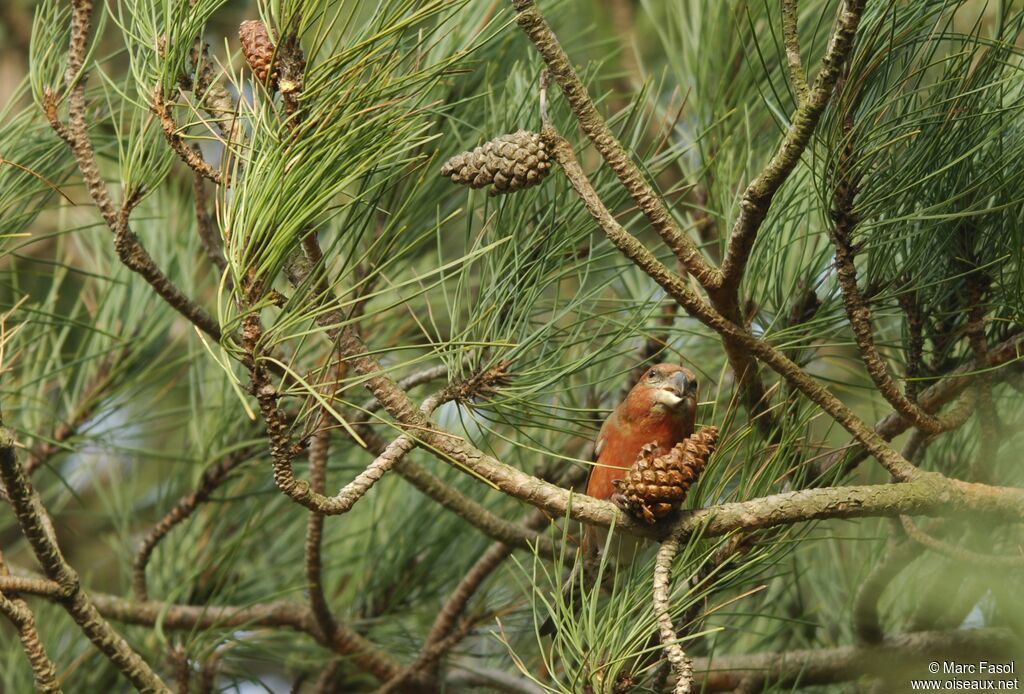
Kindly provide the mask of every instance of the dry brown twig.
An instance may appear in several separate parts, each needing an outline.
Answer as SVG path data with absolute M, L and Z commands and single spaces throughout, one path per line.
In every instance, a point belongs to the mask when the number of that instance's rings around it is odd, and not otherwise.
M 164 100 L 162 90 L 158 88 L 153 94 L 151 108 L 159 120 L 166 141 L 183 162 L 191 168 L 195 174 L 207 179 L 218 185 L 227 184 L 227 179 L 208 162 L 204 159 L 200 152 L 188 145 L 182 136 L 181 129 L 174 119 L 172 109 L 174 105 Z
M 26 602 L 9 589 L 0 590 L 0 611 L 17 630 L 23 649 L 32 669 L 37 691 L 46 694 L 60 694 L 62 690 L 59 684 L 54 664 L 45 651 L 36 628 L 34 615 Z M 10 573 L 2 553 L 0 553 L 0 577 L 9 577 Z
M 155 548 L 172 529 L 189 518 L 229 477 L 231 472 L 240 465 L 249 460 L 257 453 L 257 449 L 250 447 L 226 456 L 221 460 L 209 467 L 203 474 L 196 489 L 179 500 L 175 505 L 146 535 L 140 545 L 133 562 L 133 591 L 137 600 L 144 601 L 149 599 L 146 581 L 146 568 Z

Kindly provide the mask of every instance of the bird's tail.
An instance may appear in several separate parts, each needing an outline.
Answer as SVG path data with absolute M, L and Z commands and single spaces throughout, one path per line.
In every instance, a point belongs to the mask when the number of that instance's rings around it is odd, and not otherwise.
M 583 560 L 575 562 L 566 581 L 562 584 L 561 593 L 562 597 L 559 601 L 558 605 L 569 605 L 572 614 L 575 615 L 580 610 L 582 598 L 576 584 L 580 568 L 583 564 L 588 562 L 588 554 L 585 542 L 581 548 L 584 553 Z M 553 636 L 558 632 L 555 617 L 552 613 L 539 628 L 539 636 Z
M 606 582 L 611 578 L 620 567 L 630 564 L 644 551 L 649 544 L 647 540 L 626 534 L 616 534 L 608 541 L 609 529 L 588 525 L 584 530 L 580 550 L 581 558 L 574 563 L 569 576 L 562 586 L 560 605 L 568 605 L 573 615 L 579 612 L 582 605 L 583 591 L 593 587 L 603 555 L 607 554 L 607 569 L 604 573 Z M 554 636 L 557 632 L 554 614 L 549 616 L 540 627 L 540 636 Z M 583 579 L 585 585 L 580 584 L 579 572 L 581 568 L 585 571 Z

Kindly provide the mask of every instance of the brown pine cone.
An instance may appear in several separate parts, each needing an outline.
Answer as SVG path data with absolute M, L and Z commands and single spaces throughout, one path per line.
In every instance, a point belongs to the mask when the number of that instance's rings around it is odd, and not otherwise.
M 551 163 L 544 141 L 538 133 L 521 130 L 515 133 L 499 136 L 470 151 L 455 155 L 442 166 L 440 175 L 451 178 L 454 183 L 466 185 L 476 189 L 489 186 L 489 194 L 494 195 L 517 191 L 540 183 L 550 173 Z
M 276 67 L 273 63 L 275 48 L 264 22 L 260 20 L 246 20 L 241 23 L 239 29 L 239 37 L 243 54 L 258 81 L 266 84 L 269 75 L 270 79 L 269 86 L 275 89 L 278 76 Z
M 715 448 L 719 433 L 717 427 L 709 426 L 701 429 L 662 455 L 656 455 L 657 445 L 650 443 L 645 445 L 631 468 L 627 471 L 624 479 L 614 481 L 617 491 L 611 499 L 625 510 L 648 523 L 653 524 L 679 507 L 691 486 L 696 482 Z

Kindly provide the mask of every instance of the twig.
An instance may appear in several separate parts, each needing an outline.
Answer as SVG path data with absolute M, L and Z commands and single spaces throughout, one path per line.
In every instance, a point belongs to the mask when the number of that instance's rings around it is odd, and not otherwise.
M 193 91 L 199 104 L 212 118 L 223 139 L 225 151 L 230 152 L 241 143 L 244 133 L 242 125 L 238 120 L 235 103 L 231 95 L 221 84 L 213 63 L 209 58 L 207 45 L 198 38 L 192 48 L 190 56 L 196 75 Z
M 63 589 L 55 582 L 48 579 L 30 576 L 0 574 L 0 591 L 12 594 L 18 594 L 23 593 L 42 596 L 55 600 L 63 598 Z
M 195 174 L 207 179 L 218 185 L 226 184 L 226 179 L 204 159 L 200 153 L 188 145 L 180 133 L 179 128 L 172 115 L 172 106 L 164 100 L 161 88 L 157 87 L 153 94 L 151 108 L 159 120 L 166 140 L 171 148 L 185 164 L 189 166 Z
M 30 479 L 35 470 L 49 462 L 51 458 L 67 448 L 63 445 L 79 432 L 80 428 L 91 418 L 99 401 L 99 396 L 103 395 L 112 381 L 115 372 L 121 361 L 131 350 L 123 348 L 102 361 L 98 366 L 96 372 L 84 390 L 82 400 L 68 418 L 57 425 L 49 441 L 45 441 L 29 450 L 24 467 L 26 474 Z
M 114 233 L 115 249 L 122 263 L 145 279 L 161 298 L 196 326 L 218 342 L 221 338 L 220 325 L 205 310 L 182 292 L 160 269 L 128 225 L 129 199 L 120 211 L 116 208 L 100 172 L 89 136 L 86 115 L 84 63 L 87 50 L 93 5 L 91 0 L 74 0 L 73 5 L 68 63 L 65 80 L 70 88 L 68 99 L 68 123 L 66 127 L 57 120 L 56 96 L 48 91 L 44 96 L 44 112 L 54 131 L 67 143 L 73 154 L 90 196 L 110 230 Z
M 516 547 L 500 542 L 495 542 L 487 549 L 466 573 L 450 595 L 435 619 L 417 659 L 401 673 L 382 687 L 376 694 L 384 694 L 395 691 L 407 681 L 423 677 L 430 668 L 468 632 L 468 628 L 459 633 L 457 622 L 480 587 L 513 553 Z M 539 531 L 550 522 L 548 515 L 536 508 L 525 523 L 525 527 Z
M 254 377 L 254 384 L 261 410 L 271 436 L 271 452 L 274 462 L 274 479 L 279 489 L 291 499 L 313 511 L 332 516 L 346 513 L 394 466 L 418 444 L 413 434 L 403 433 L 395 439 L 353 480 L 332 497 L 328 497 L 315 491 L 308 482 L 295 478 L 291 465 L 295 454 L 294 449 L 288 438 L 284 414 L 277 406 L 277 392 L 265 377 L 260 377 L 257 373 Z M 433 412 L 443 401 L 439 394 L 425 400 L 422 408 L 425 413 Z
M 671 566 L 680 546 L 678 538 L 674 535 L 663 542 L 658 552 L 654 568 L 653 591 L 653 599 L 654 611 L 658 624 L 661 639 L 667 658 L 673 669 L 676 679 L 673 690 L 674 694 L 690 694 L 693 681 L 693 669 L 691 660 L 678 643 L 678 639 L 670 612 L 669 601 L 671 590 Z
M 901 540 L 891 539 L 884 555 L 861 583 L 855 598 L 853 609 L 853 619 L 854 629 L 860 641 L 870 644 L 880 643 L 884 637 L 884 632 L 879 618 L 878 607 L 879 600 L 883 592 L 896 576 L 921 554 L 922 549 L 919 545 Z
M 971 469 L 971 479 L 985 481 L 995 462 L 999 447 L 999 416 L 992 395 L 993 379 L 990 373 L 986 372 L 978 375 L 977 382 L 977 404 L 978 424 L 981 434 L 978 454 L 972 462 Z M 984 322 L 987 311 L 983 302 L 989 283 L 987 278 L 973 276 L 968 278 L 968 310 L 967 335 L 974 359 L 977 363 L 986 363 L 988 359 L 988 346 L 985 330 Z
M 989 350 L 987 364 L 971 360 L 920 393 L 917 402 L 926 412 L 933 413 L 956 398 L 971 386 L 976 371 L 995 368 L 1019 361 L 1024 351 L 1024 333 L 1018 333 Z M 855 441 L 829 455 L 820 467 L 820 475 L 828 476 L 831 469 L 841 466 L 843 474 L 851 470 L 868 456 L 866 449 Z M 886 440 L 891 440 L 906 431 L 912 425 L 898 413 L 892 413 L 876 423 L 873 431 Z M 962 412 L 958 415 L 965 421 L 971 411 L 971 397 L 960 399 L 955 409 Z
M 798 0 L 782 0 L 782 22 L 783 38 L 789 69 L 790 80 L 794 89 L 798 105 L 802 103 L 808 98 L 808 88 L 807 79 L 801 61 L 798 25 Z
M 537 685 L 530 679 L 495 668 L 484 667 L 474 662 L 467 662 L 459 661 L 454 664 L 452 673 L 446 677 L 445 682 L 451 692 L 474 691 L 481 687 L 497 692 L 508 694 L 546 694 L 546 690 Z
M 176 526 L 191 516 L 200 505 L 208 500 L 214 491 L 226 481 L 233 470 L 256 454 L 256 449 L 250 447 L 227 456 L 204 471 L 196 490 L 182 497 L 175 505 L 147 534 L 140 545 L 133 562 L 133 592 L 137 600 L 148 600 L 146 577 L 146 568 L 149 560 L 157 545 Z
M 434 689 L 428 679 L 427 672 L 443 655 L 466 637 L 471 631 L 477 620 L 465 619 L 453 631 L 438 641 L 425 644 L 416 661 L 376 690 L 373 694 L 393 694 L 397 692 L 403 694 L 424 689 L 430 691 Z
M 923 371 L 923 357 L 924 345 L 923 324 L 916 290 L 902 292 L 898 297 L 898 302 L 906 317 L 908 330 L 908 339 L 906 353 L 906 382 L 904 392 L 907 399 L 916 402 L 920 387 L 920 378 Z
M 529 531 L 520 524 L 505 519 L 495 514 L 475 500 L 460 493 L 456 489 L 411 460 L 407 459 L 395 469 L 397 473 L 421 492 L 465 520 L 484 534 L 498 541 L 529 551 L 535 548 L 541 556 L 555 556 L 557 551 L 551 542 L 546 536 Z
M 216 682 L 221 659 L 221 655 L 219 650 L 214 650 L 202 665 L 199 674 L 199 685 L 197 690 L 199 694 L 211 694 L 219 690 L 216 686 Z
M 513 0 L 512 4 L 517 14 L 517 22 L 539 52 L 555 80 L 559 84 L 581 127 L 596 149 L 616 174 L 639 208 L 662 238 L 688 270 L 703 285 L 710 283 L 717 271 L 708 265 L 693 242 L 676 222 L 664 203 L 619 142 L 595 106 L 585 86 L 580 79 L 568 56 L 533 0 Z
M 791 119 L 791 123 L 778 150 L 762 171 L 749 185 L 745 191 L 740 206 L 740 213 L 732 229 L 719 281 L 710 285 L 714 287 L 733 287 L 738 285 L 743 276 L 754 242 L 775 194 L 795 168 L 808 144 L 831 97 L 842 68 L 852 51 L 855 34 L 867 0 L 843 0 L 833 32 L 820 69 L 806 97 L 802 99 Z
M 323 589 L 322 566 L 322 539 L 325 514 L 311 510 L 308 518 L 304 551 L 305 573 L 311 609 L 320 629 L 325 633 L 332 633 L 336 625 Z M 310 486 L 314 493 L 323 494 L 326 486 L 326 471 L 330 445 L 330 430 L 323 426 L 325 417 L 321 414 L 321 428 L 312 435 L 309 451 L 310 475 Z
M 822 408 L 861 442 L 897 480 L 913 479 L 920 472 L 894 450 L 841 401 L 777 349 L 766 342 L 756 338 L 745 329 L 729 320 L 703 301 L 676 275 L 670 271 L 635 237 L 621 227 L 604 205 L 580 167 L 571 146 L 549 126 L 542 130 L 551 150 L 561 165 L 574 189 L 608 238 L 619 250 L 658 284 L 694 317 L 723 336 L 742 346 L 770 366 L 793 386 Z
M 336 686 L 335 679 L 341 667 L 341 661 L 337 659 L 331 661 L 322 669 L 313 685 L 311 690 L 312 694 L 331 694 L 337 691 Z
M 745 681 L 759 691 L 768 683 L 777 688 L 805 687 L 851 681 L 869 675 L 883 675 L 898 672 L 923 672 L 927 663 L 948 658 L 962 662 L 974 656 L 992 661 L 996 658 L 1012 657 L 1020 643 L 1010 630 L 997 627 L 966 630 L 911 632 L 887 638 L 875 646 L 849 646 L 744 655 L 717 655 L 712 658 L 698 658 L 693 661 L 697 687 L 700 692 L 732 692 Z
M 177 690 L 176 694 L 189 694 L 191 682 L 191 670 L 189 662 L 188 653 L 180 642 L 176 642 L 169 648 L 168 658 L 170 669 L 174 674 L 177 686 Z
M 620 66 L 625 75 L 622 81 L 625 82 L 623 92 L 627 93 L 631 90 L 638 89 L 644 82 L 643 74 L 637 58 L 634 9 L 632 0 L 608 0 L 607 4 L 612 23 L 620 42 Z
M 324 328 L 338 352 L 364 380 L 364 385 L 374 397 L 375 402 L 402 425 L 414 432 L 416 441 L 428 437 L 433 427 L 427 417 L 412 401 L 403 387 L 387 376 L 380 364 L 373 358 L 355 331 L 348 327 L 337 328 L 344 323 L 344 316 L 336 309 L 327 309 L 318 314 L 317 321 Z M 496 515 L 479 503 L 463 494 L 410 460 L 402 459 L 395 467 L 396 472 L 422 492 L 461 517 L 494 539 L 529 550 L 532 542 L 545 556 L 554 556 L 555 552 L 550 540 Z M 387 445 L 371 430 L 364 426 L 360 430 L 367 446 L 379 458 L 387 453 Z M 443 448 L 453 445 L 450 436 L 429 441 L 429 450 L 444 458 Z M 295 285 L 300 285 L 307 280 L 312 264 L 304 263 L 301 269 L 288 279 Z M 439 372 L 427 370 L 411 377 L 403 384 L 409 388 L 421 379 L 432 379 Z M 322 306 L 329 298 L 329 289 L 325 278 L 321 277 L 318 299 Z M 321 257 L 315 237 L 311 237 L 310 248 L 313 257 Z M 400 437 L 391 443 L 396 447 L 409 445 L 414 439 Z
M 338 623 L 333 633 L 325 634 L 320 631 L 309 607 L 298 603 L 287 601 L 266 602 L 247 606 L 184 605 L 154 601 L 140 601 L 94 592 L 89 594 L 98 613 L 109 619 L 127 624 L 152 627 L 158 624 L 165 630 L 186 630 L 233 629 L 247 627 L 287 628 L 310 635 L 320 644 L 343 656 L 349 657 L 356 665 L 382 682 L 392 678 L 402 667 L 386 652 L 347 626 Z M 55 581 L 32 579 L 32 583 L 24 584 L 34 589 L 21 592 L 35 594 L 60 602 L 63 588 Z M 4 578 L 0 576 L 0 590 L 4 590 Z M 20 577 L 15 577 L 22 581 L 30 580 Z
M 948 543 L 932 536 L 917 525 L 912 518 L 905 516 L 900 516 L 900 521 L 908 536 L 915 542 L 928 549 L 961 563 L 982 567 L 992 567 L 1008 569 L 1021 569 L 1024 565 L 1024 555 L 1012 555 L 1006 556 L 982 553 Z
M 427 368 L 409 375 L 397 381 L 395 385 L 404 391 L 408 391 L 417 386 L 447 377 L 449 373 L 448 367 L 445 364 Z M 368 413 L 373 413 L 379 411 L 381 407 L 380 402 L 375 399 L 371 399 L 362 406 L 362 411 Z
M 58 682 L 55 665 L 47 654 L 41 642 L 36 628 L 34 615 L 25 601 L 13 594 L 4 595 L 4 591 L 0 591 L 0 611 L 12 624 L 18 632 L 22 646 L 33 672 L 37 692 L 45 694 L 60 694 L 62 690 Z M 9 570 L 0 552 L 0 576 L 9 576 Z
M 844 127 L 847 132 L 847 142 L 840 156 L 838 171 L 839 182 L 834 194 L 832 215 L 834 223 L 829 234 L 835 248 L 835 265 L 844 305 L 863 362 L 877 389 L 893 408 L 916 427 L 934 435 L 953 428 L 956 420 L 931 415 L 904 394 L 897 385 L 884 358 L 876 347 L 870 310 L 858 286 L 854 257 L 857 250 L 852 241 L 852 235 L 858 221 L 853 214 L 854 201 L 858 192 L 859 175 L 854 172 L 855 156 L 851 122 L 847 121 Z
M 59 548 L 48 516 L 16 457 L 14 440 L 6 430 L 0 430 L 0 476 L 22 531 L 48 578 L 55 582 L 60 592 L 59 602 L 91 641 L 134 686 L 145 692 L 171 692 L 160 678 L 149 666 L 102 617 L 89 597 L 82 589 L 78 575 L 65 559 Z
M 193 173 L 193 187 L 195 211 L 198 235 L 207 257 L 213 266 L 223 275 L 227 268 L 227 262 L 223 252 L 222 242 L 218 234 L 206 205 L 206 195 L 203 177 L 197 173 Z

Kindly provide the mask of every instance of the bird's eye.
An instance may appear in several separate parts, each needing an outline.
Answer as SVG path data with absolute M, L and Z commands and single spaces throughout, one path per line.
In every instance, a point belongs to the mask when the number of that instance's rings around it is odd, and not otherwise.
M 653 370 L 648 372 L 647 377 L 650 380 L 655 380 L 657 377 L 657 373 Z

